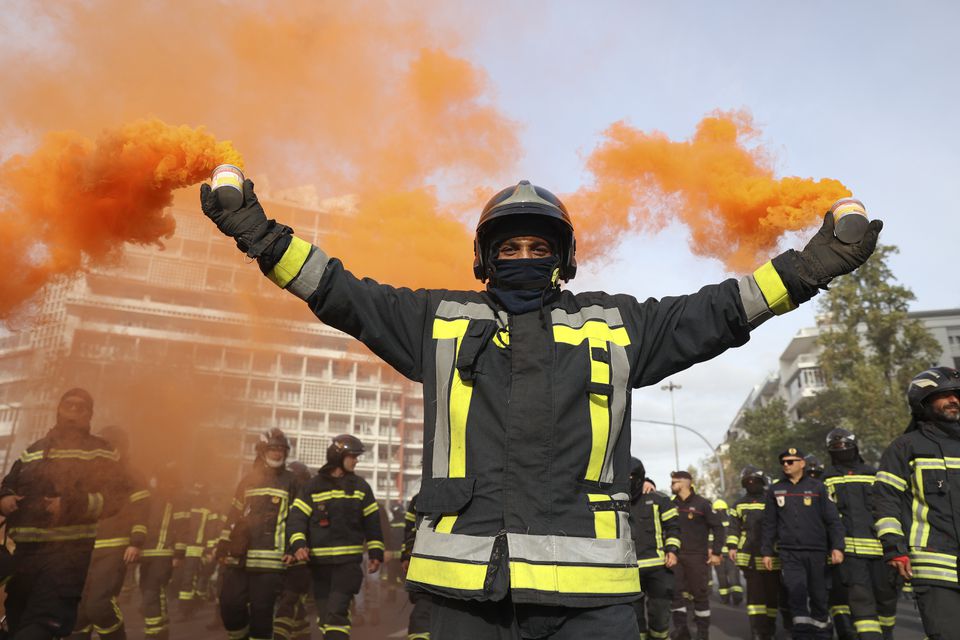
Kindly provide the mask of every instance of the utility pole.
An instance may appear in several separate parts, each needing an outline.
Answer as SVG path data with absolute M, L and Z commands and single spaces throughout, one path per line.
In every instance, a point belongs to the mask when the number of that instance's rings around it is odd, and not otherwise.
M 678 445 L 678 440 L 675 414 L 674 391 L 683 388 L 679 385 L 674 384 L 671 379 L 667 385 L 662 385 L 661 390 L 670 391 L 673 431 L 673 435 L 675 455 L 675 470 L 680 471 Z

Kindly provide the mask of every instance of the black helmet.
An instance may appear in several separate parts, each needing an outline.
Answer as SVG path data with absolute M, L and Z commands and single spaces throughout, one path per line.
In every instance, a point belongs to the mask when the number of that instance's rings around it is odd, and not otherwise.
M 907 389 L 907 396 L 910 408 L 914 417 L 921 420 L 925 418 L 926 409 L 925 404 L 926 399 L 932 395 L 947 391 L 954 391 L 960 394 L 960 370 L 948 367 L 935 367 L 924 371 L 914 376 Z
M 341 466 L 344 455 L 351 455 L 358 456 L 365 452 L 364 444 L 356 437 L 348 434 L 342 434 L 335 437 L 327 450 L 327 463 L 337 466 Z
M 751 465 L 748 465 L 742 469 L 740 475 L 741 486 L 746 488 L 748 483 L 752 480 L 759 480 L 763 485 L 767 485 L 767 480 L 762 470 L 755 466 Z
M 256 445 L 256 456 L 262 458 L 268 448 L 276 447 L 283 448 L 288 455 L 291 448 L 289 440 L 285 434 L 281 429 L 274 427 L 261 433 L 258 441 Z
M 643 462 L 639 459 L 635 457 L 631 457 L 630 474 L 633 477 L 637 477 L 641 479 L 641 480 L 645 479 L 645 468 Z
M 857 438 L 851 431 L 841 428 L 835 428 L 828 433 L 826 437 L 826 447 L 830 453 L 858 449 Z
M 821 478 L 825 470 L 823 465 L 815 455 L 811 454 L 807 454 L 804 458 L 806 465 L 805 471 L 806 475 L 812 478 Z
M 483 283 L 490 277 L 491 240 L 502 221 L 511 216 L 522 216 L 532 218 L 531 222 L 545 222 L 553 227 L 553 234 L 559 246 L 556 248 L 560 258 L 559 277 L 566 281 L 573 279 L 576 273 L 575 244 L 574 229 L 566 208 L 558 198 L 546 189 L 533 185 L 526 179 L 516 185 L 501 190 L 488 201 L 481 213 L 476 230 L 474 246 L 475 257 L 474 264 L 474 275 Z

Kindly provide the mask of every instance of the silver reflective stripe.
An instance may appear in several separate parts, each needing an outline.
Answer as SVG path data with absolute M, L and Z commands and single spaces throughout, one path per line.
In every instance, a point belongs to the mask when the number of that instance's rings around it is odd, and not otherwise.
M 803 616 L 794 616 L 793 619 L 793 625 L 803 624 L 807 624 L 822 629 L 829 627 L 830 623 L 826 621 L 821 622 L 811 617 Z
M 604 322 L 611 327 L 616 327 L 623 326 L 623 322 L 622 317 L 618 308 L 606 308 L 599 305 L 592 305 L 594 306 L 585 307 L 574 313 L 569 313 L 561 309 L 554 309 L 551 313 L 552 323 L 575 328 L 581 328 L 587 321 L 594 320 L 599 320 Z
M 601 482 L 610 483 L 614 481 L 615 470 L 613 464 L 613 453 L 618 441 L 623 424 L 627 398 L 627 390 L 630 367 L 625 348 L 615 343 L 609 342 L 611 384 L 613 389 L 610 408 L 610 432 L 607 444 L 607 449 L 600 477 Z
M 436 383 L 437 395 L 433 450 L 432 478 L 444 478 L 448 476 L 449 470 L 449 395 L 456 351 L 456 339 L 445 339 L 436 341 L 435 361 L 436 365 Z
M 773 316 L 773 312 L 769 308 L 766 301 L 752 274 L 741 278 L 739 282 L 739 286 L 741 301 L 746 314 L 748 323 L 751 327 L 755 328 Z
M 305 301 L 318 287 L 329 261 L 328 255 L 318 247 L 314 246 L 297 276 L 289 284 L 285 289 Z
M 476 536 L 448 533 L 437 533 L 432 526 L 432 521 L 425 517 L 417 529 L 413 552 L 414 555 L 432 557 L 437 557 L 470 562 L 489 562 L 492 553 L 495 537 Z
M 695 609 L 694 612 L 696 617 L 710 617 L 711 613 L 710 610 L 701 610 Z
M 488 320 L 495 320 L 496 318 L 493 309 L 484 304 L 473 302 L 462 303 L 446 300 L 439 303 L 436 313 L 436 317 L 446 319 L 455 319 L 462 318 Z
M 538 535 L 507 533 L 510 560 L 522 560 L 555 564 L 610 565 L 636 566 L 636 559 L 633 541 L 627 531 L 625 538 L 611 539 L 601 539 L 564 536 Z

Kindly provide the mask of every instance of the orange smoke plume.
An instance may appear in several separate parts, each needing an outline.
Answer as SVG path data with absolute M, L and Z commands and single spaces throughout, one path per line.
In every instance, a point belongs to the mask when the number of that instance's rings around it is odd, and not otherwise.
M 103 132 L 95 141 L 72 132 L 47 133 L 39 149 L 27 156 L 15 156 L 0 165 L 0 190 L 4 198 L 0 229 L 0 272 L 13 275 L 0 281 L 0 319 L 6 318 L 56 276 L 73 274 L 84 268 L 116 260 L 122 254 L 123 243 L 156 244 L 174 232 L 174 220 L 163 210 L 172 203 L 172 191 L 205 180 L 217 164 L 243 162 L 230 143 L 220 142 L 204 130 L 170 126 L 154 119 Z
M 769 258 L 784 234 L 817 225 L 834 201 L 852 194 L 848 188 L 835 179 L 775 178 L 772 157 L 760 146 L 747 146 L 760 135 L 748 112 L 715 112 L 701 121 L 690 141 L 673 141 L 660 132 L 645 133 L 619 121 L 606 130 L 605 139 L 587 160 L 595 183 L 571 196 L 568 206 L 576 215 L 579 248 L 585 261 L 602 257 L 622 234 L 637 231 L 655 232 L 676 220 L 690 228 L 692 252 L 719 259 L 733 272 L 747 272 Z

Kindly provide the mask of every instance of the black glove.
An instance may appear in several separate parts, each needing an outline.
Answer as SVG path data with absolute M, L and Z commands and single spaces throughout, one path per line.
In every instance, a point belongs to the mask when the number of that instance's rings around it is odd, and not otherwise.
M 239 249 L 252 258 L 257 258 L 279 238 L 292 233 L 291 228 L 268 219 L 254 192 L 254 184 L 249 178 L 243 182 L 243 205 L 235 211 L 224 210 L 211 186 L 205 183 L 201 185 L 200 197 L 202 212 L 214 222 L 222 233 L 235 239 Z
M 805 302 L 818 293 L 819 289 L 826 289 L 833 278 L 852 272 L 866 261 L 875 249 L 883 223 L 880 219 L 871 220 L 862 239 L 858 243 L 846 244 L 834 236 L 834 219 L 832 213 L 827 213 L 819 231 L 800 252 L 790 250 L 778 256 L 772 260 L 773 265 L 781 277 L 792 300 L 797 304 Z

